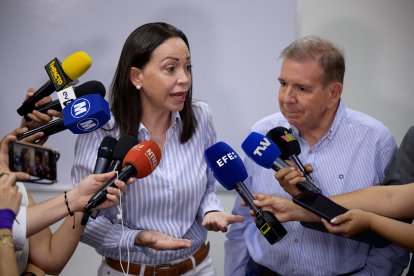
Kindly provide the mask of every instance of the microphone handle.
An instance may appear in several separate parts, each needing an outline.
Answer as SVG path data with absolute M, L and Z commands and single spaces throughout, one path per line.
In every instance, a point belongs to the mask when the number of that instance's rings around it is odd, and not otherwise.
M 104 173 L 108 171 L 108 168 L 110 164 L 111 160 L 102 157 L 98 157 L 93 171 L 93 174 L 100 174 Z
M 119 171 L 121 169 L 122 161 L 123 160 L 120 160 L 116 159 L 112 161 L 107 171 L 107 172 L 114 171 L 114 170 Z
M 44 97 L 48 96 L 54 92 L 55 91 L 55 87 L 51 81 L 50 78 L 46 83 L 35 92 L 32 97 L 28 98 L 27 100 L 23 102 L 22 106 L 17 109 L 18 114 L 22 116 L 26 115 L 34 110 L 35 106 L 35 103 Z
M 62 108 L 59 101 L 57 100 L 56 100 L 42 106 L 38 109 L 33 109 L 43 113 L 47 114 L 47 111 L 50 110 L 62 111 Z M 27 122 L 31 121 L 31 119 L 25 113 L 24 117 Z
M 116 187 L 115 182 L 116 179 L 120 179 L 120 180 L 124 181 L 136 174 L 137 170 L 131 165 L 127 165 L 118 173 L 118 177 L 116 176 L 114 177 L 106 184 L 91 197 L 88 202 L 84 209 L 84 213 L 89 212 L 94 208 L 103 202 L 106 198 L 107 192 L 108 194 L 107 188 L 110 187 Z
M 239 182 L 235 184 L 235 189 L 248 206 L 255 212 L 253 213 L 258 213 L 261 211 L 253 202 L 254 199 L 252 195 L 243 182 Z
M 44 132 L 44 137 L 46 137 L 59 132 L 67 129 L 65 125 L 64 126 L 64 122 L 63 118 L 59 118 L 47 124 L 32 130 L 26 132 L 22 134 L 17 137 L 17 140 L 21 140 L 34 134 L 40 132 Z
M 108 168 L 110 164 L 111 160 L 102 157 L 98 157 L 93 171 L 93 174 L 99 174 L 107 172 Z M 81 222 L 81 225 L 85 226 L 87 223 L 91 214 L 90 215 L 90 211 L 88 212 L 84 212 Z

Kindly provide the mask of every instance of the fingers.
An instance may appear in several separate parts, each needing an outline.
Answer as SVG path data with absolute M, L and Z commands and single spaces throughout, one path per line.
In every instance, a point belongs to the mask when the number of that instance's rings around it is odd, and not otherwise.
M 103 182 L 105 183 L 111 179 L 116 175 L 116 172 L 114 171 L 109 172 L 100 174 L 95 174 L 91 175 L 94 179 L 95 181 L 99 182 Z
M 44 136 L 44 132 L 39 132 L 37 133 L 36 133 L 21 140 L 21 141 L 29 143 L 35 143 L 39 144 L 40 143 L 36 142 Z
M 46 96 L 35 103 L 35 107 L 37 108 L 49 103 L 52 102 L 52 98 L 50 96 Z
M 232 215 L 228 220 L 228 224 L 234 224 L 232 223 L 243 222 L 245 220 L 243 216 L 237 215 Z
M 25 181 L 30 179 L 30 175 L 26 173 L 22 172 L 15 172 L 14 174 L 16 175 L 16 179 L 20 181 Z
M 305 169 L 307 173 L 312 173 L 313 171 L 313 166 L 312 168 L 311 164 L 307 164 L 309 163 L 305 164 L 304 165 Z

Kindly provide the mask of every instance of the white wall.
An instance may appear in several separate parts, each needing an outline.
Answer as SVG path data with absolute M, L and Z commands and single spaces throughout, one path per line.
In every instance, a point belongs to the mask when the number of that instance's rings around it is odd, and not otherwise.
M 399 145 L 407 129 L 414 124 L 414 106 L 412 81 L 414 77 L 414 56 L 412 52 L 414 48 L 414 1 L 408 0 L 314 0 L 312 1 L 299 1 L 300 35 L 306 35 L 315 34 L 332 40 L 342 47 L 346 56 L 346 73 L 343 96 L 347 106 L 369 114 L 382 121 L 394 134 Z

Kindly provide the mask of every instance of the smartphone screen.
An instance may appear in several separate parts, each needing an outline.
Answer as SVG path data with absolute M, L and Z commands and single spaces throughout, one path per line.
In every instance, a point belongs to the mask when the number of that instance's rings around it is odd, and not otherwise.
M 321 194 L 308 191 L 305 191 L 292 199 L 297 204 L 324 219 L 329 221 L 335 217 L 348 211 L 349 210 L 339 205 L 330 199 Z
M 9 166 L 11 171 L 21 172 L 25 172 L 38 179 L 45 179 L 53 181 L 56 181 L 57 174 L 56 171 L 56 164 L 59 154 L 55 150 L 38 145 L 16 141 L 11 141 L 9 144 Z

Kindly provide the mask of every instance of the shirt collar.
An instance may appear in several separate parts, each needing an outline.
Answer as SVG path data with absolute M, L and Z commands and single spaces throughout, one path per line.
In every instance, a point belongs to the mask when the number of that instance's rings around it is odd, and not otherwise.
M 344 103 L 340 100 L 339 104 L 335 117 L 334 121 L 330 129 L 327 134 L 323 137 L 322 137 L 321 141 L 326 138 L 331 139 L 332 139 L 336 132 L 338 130 L 341 123 L 345 117 L 346 113 L 346 108 Z M 295 137 L 300 137 L 298 129 L 292 125 L 290 125 L 290 126 Z
M 139 123 L 138 132 L 138 137 L 144 136 L 144 140 L 146 140 L 150 139 L 150 134 L 148 130 L 142 122 Z M 171 123 L 169 129 L 173 128 L 174 127 L 181 122 L 182 122 L 180 115 L 178 111 L 175 111 L 171 113 Z

